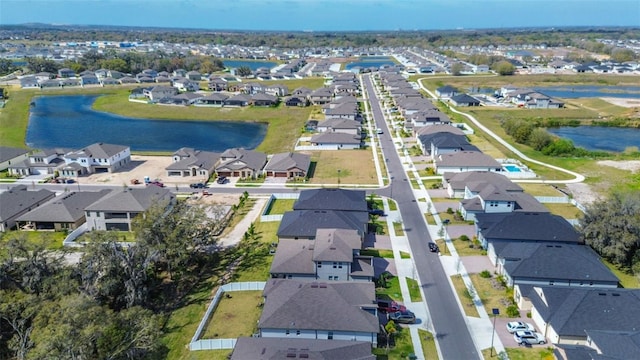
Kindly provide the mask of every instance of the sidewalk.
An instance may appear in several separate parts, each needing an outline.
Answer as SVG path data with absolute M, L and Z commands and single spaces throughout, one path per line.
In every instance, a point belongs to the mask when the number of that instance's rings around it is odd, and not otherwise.
M 256 201 L 253 207 L 244 217 L 232 230 L 232 231 L 225 236 L 219 239 L 218 242 L 221 247 L 231 247 L 237 245 L 242 239 L 244 234 L 249 228 L 252 222 L 257 221 L 261 213 L 269 198 L 267 197 L 255 197 Z

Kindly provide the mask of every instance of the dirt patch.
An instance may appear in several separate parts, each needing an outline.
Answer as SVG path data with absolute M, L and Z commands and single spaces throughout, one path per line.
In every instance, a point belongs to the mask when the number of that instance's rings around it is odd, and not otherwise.
M 618 169 L 631 171 L 633 173 L 640 171 L 640 160 L 619 161 L 607 160 L 597 161 L 598 165 L 610 166 Z
M 602 97 L 601 99 L 615 105 L 628 108 L 640 107 L 640 100 L 634 99 L 621 98 L 609 97 Z
M 78 179 L 80 183 L 93 184 L 122 185 L 131 185 L 131 180 L 136 179 L 142 182 L 145 176 L 149 176 L 151 180 L 159 180 L 166 184 L 187 183 L 197 181 L 193 178 L 182 178 L 177 176 L 175 180 L 167 177 L 165 168 L 171 164 L 172 160 L 171 156 L 142 156 L 132 155 L 130 163 L 125 167 L 113 173 L 101 173 L 95 174 L 85 177 L 81 177 Z M 197 179 L 198 181 L 203 179 Z
M 592 203 L 600 199 L 600 197 L 588 184 L 580 183 L 567 183 L 566 186 L 570 192 L 573 198 L 579 203 L 583 205 L 587 205 Z

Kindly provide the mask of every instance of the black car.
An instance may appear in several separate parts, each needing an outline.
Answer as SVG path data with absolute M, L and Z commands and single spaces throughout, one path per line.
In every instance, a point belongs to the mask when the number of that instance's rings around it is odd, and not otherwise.
M 437 244 L 433 242 L 429 242 L 428 245 L 430 252 L 439 252 L 439 248 Z
M 373 209 L 369 210 L 369 212 L 370 215 L 381 216 L 385 216 L 384 210 L 380 209 Z
M 207 186 L 203 183 L 193 183 L 195 184 L 190 184 L 190 188 L 199 189 L 207 188 L 205 187 Z
M 226 177 L 225 176 L 222 176 L 218 177 L 218 178 L 216 182 L 219 184 L 224 184 L 228 181 Z

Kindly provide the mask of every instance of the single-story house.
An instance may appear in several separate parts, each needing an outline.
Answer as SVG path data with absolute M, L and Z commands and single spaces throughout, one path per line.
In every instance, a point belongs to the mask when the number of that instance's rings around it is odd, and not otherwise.
M 215 167 L 220 159 L 220 153 L 197 150 L 190 148 L 182 148 L 173 153 L 172 158 L 173 163 L 166 167 L 167 176 L 194 177 L 202 178 L 206 181 L 215 174 Z
M 366 232 L 369 217 L 367 212 L 344 211 L 334 210 L 295 210 L 289 211 L 284 214 L 277 232 L 278 239 L 308 239 L 312 240 L 316 238 L 317 233 L 317 229 L 326 228 L 346 229 L 357 231 L 362 238 Z
M 216 173 L 220 176 L 232 177 L 251 178 L 256 177 L 261 171 L 266 163 L 267 158 L 266 154 L 242 148 L 235 148 L 227 150 L 221 154 L 219 164 L 216 168 Z
M 511 192 L 523 192 L 524 190 L 517 184 L 508 179 L 507 177 L 499 173 L 483 171 L 468 171 L 470 172 L 444 173 L 443 176 L 443 186 L 447 191 L 449 197 L 454 198 L 466 198 L 473 197 L 473 192 L 477 192 L 479 186 L 483 186 L 485 184 L 492 184 L 500 188 L 504 191 Z M 468 190 L 470 193 L 466 194 Z
M 152 101 L 158 101 L 162 99 L 171 97 L 177 94 L 179 92 L 176 88 L 168 86 L 159 85 L 149 88 L 143 90 L 144 95 Z
M 490 171 L 497 172 L 501 171 L 501 165 L 493 158 L 479 151 L 459 151 L 451 153 L 441 154 L 434 158 L 434 164 L 436 169 L 436 173 L 441 175 L 447 172 L 483 171 Z
M 587 339 L 585 345 L 556 344 L 554 351 L 555 360 L 589 360 L 596 359 L 619 360 L 636 359 L 640 358 L 640 331 L 628 331 L 592 330 L 586 330 Z
M 454 96 L 450 98 L 450 101 L 453 105 L 458 106 L 480 106 L 480 101 L 477 99 L 469 95 L 465 94 L 460 94 Z
M 324 147 L 332 149 L 359 149 L 362 144 L 362 140 L 360 135 L 355 135 L 337 132 L 327 132 L 313 135 L 310 141 L 312 145 L 320 147 Z
M 220 93 L 214 93 L 209 95 L 198 98 L 194 104 L 196 106 L 207 106 L 220 107 L 224 106 L 225 102 L 229 97 L 228 95 Z
M 298 338 L 296 332 L 289 332 L 290 337 L 286 338 L 258 337 L 241 337 L 237 339 L 230 360 L 265 359 L 297 359 L 334 360 L 334 359 L 347 360 L 374 360 L 377 358 L 372 353 L 371 346 L 371 342 L 361 341 L 352 341 L 308 339 Z
M 294 95 L 284 99 L 285 105 L 289 107 L 305 107 L 309 105 L 309 102 L 306 96 L 298 95 Z
M 317 132 L 333 132 L 349 134 L 354 135 L 360 135 L 361 123 L 357 121 L 353 120 L 344 119 L 338 118 L 331 118 L 318 123 L 317 128 Z
M 438 87 L 435 92 L 438 97 L 443 98 L 450 98 L 455 96 L 459 94 L 459 90 L 458 89 L 454 87 L 449 85 L 444 85 L 446 86 Z
M 306 154 L 287 152 L 289 153 L 282 153 L 274 154 L 268 161 L 263 170 L 264 174 L 268 177 L 277 177 L 296 178 L 301 177 L 303 178 L 307 176 L 311 162 L 311 156 Z
M 0 232 L 4 232 L 13 229 L 16 225 L 16 219 L 26 213 L 40 206 L 55 197 L 55 192 L 44 189 L 29 191 L 26 185 L 19 185 L 11 187 L 8 191 L 0 192 L 0 202 L 3 206 L 0 206 Z
M 271 95 L 264 93 L 258 93 L 251 96 L 251 102 L 253 106 L 266 107 L 273 106 L 277 105 L 279 100 L 277 96 Z
M 243 94 L 238 94 L 230 97 L 225 100 L 224 105 L 225 106 L 234 106 L 239 107 L 248 106 L 251 102 L 251 98 L 249 95 Z

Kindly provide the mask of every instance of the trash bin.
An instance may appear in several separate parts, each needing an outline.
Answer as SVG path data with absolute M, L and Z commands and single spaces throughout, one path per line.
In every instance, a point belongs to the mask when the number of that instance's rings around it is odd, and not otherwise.
M 411 360 L 416 360 L 419 358 L 414 354 L 412 353 L 408 355 L 408 359 Z

